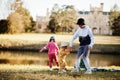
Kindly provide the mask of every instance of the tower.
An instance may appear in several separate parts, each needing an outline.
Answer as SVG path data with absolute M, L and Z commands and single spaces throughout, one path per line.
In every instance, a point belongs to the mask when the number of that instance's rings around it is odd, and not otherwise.
M 101 11 L 103 11 L 104 5 L 104 3 L 101 3 L 101 8 L 100 6 Z

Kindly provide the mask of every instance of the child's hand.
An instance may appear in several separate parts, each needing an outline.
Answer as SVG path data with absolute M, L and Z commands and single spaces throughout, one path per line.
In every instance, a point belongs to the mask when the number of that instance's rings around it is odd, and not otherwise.
M 38 51 L 41 52 L 44 50 L 42 49 L 40 50 Z
M 40 49 L 39 52 L 42 52 Z
M 68 51 L 72 51 L 72 47 L 71 47 L 66 48 L 70 50 Z
M 43 47 L 40 51 L 41 52 L 43 52 L 46 48 L 47 47 Z
M 65 49 L 66 52 L 68 52 L 72 51 L 72 48 L 67 47 L 69 48 Z

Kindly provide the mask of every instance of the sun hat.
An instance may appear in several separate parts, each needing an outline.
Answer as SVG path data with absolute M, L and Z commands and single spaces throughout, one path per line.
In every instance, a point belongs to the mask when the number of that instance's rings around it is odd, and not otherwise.
M 85 25 L 84 20 L 83 18 L 79 18 L 76 24 L 79 25 Z
M 53 36 L 51 36 L 50 39 L 55 39 L 55 37 Z
M 61 42 L 61 47 L 66 46 L 67 46 L 67 43 L 65 42 Z

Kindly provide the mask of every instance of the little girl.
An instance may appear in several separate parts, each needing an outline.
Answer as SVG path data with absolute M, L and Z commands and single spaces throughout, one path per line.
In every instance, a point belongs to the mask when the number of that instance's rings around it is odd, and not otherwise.
M 65 58 L 66 60 L 66 54 L 67 56 L 70 52 L 69 48 L 68 50 L 67 47 L 67 43 L 63 42 L 62 41 L 61 45 L 59 57 L 59 62 L 60 66 L 58 74 L 59 73 L 65 73 L 66 72 L 66 68 L 67 64 Z
M 59 49 L 57 44 L 56 44 L 54 36 L 51 36 L 49 41 L 46 46 L 41 49 L 40 52 L 41 52 L 46 49 L 48 49 L 48 51 L 49 63 L 50 71 L 52 71 L 53 58 L 55 61 L 58 68 L 59 66 L 58 59 Z

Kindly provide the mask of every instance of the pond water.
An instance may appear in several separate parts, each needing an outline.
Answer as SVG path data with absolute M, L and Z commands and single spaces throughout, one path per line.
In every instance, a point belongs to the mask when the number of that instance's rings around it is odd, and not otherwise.
M 19 52 L 11 51 L 13 52 L 9 51 L 0 51 L 0 64 L 28 64 L 43 65 L 47 65 L 49 64 L 48 59 L 47 52 L 42 53 L 38 52 Z M 103 54 L 96 54 L 98 53 L 94 54 L 96 53 L 92 54 L 91 52 L 90 57 L 91 68 L 92 67 L 96 67 L 103 66 L 101 67 L 107 66 L 111 66 L 115 65 L 116 66 L 120 66 L 120 55 Z M 74 64 L 74 62 L 76 57 L 76 53 L 72 53 L 68 55 L 66 59 L 68 66 L 73 66 Z

